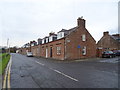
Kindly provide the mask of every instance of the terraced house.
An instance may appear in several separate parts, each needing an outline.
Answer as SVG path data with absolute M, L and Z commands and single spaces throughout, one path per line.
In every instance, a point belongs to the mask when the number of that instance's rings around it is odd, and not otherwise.
M 85 26 L 86 25 L 86 21 L 84 19 L 80 18 L 78 18 L 77 21 L 77 26 L 70 29 L 69 30 L 63 29 L 56 34 L 54 33 L 50 33 L 49 36 L 45 37 L 46 38 L 40 39 L 38 41 L 38 45 L 36 47 L 37 49 L 39 45 L 39 49 L 32 53 L 37 53 L 37 56 L 39 56 L 47 58 L 51 58 L 63 60 L 69 59 L 68 60 L 74 59 L 87 58 L 96 57 L 96 42 L 92 36 L 88 31 Z
M 97 55 L 98 57 L 102 57 L 102 52 L 104 51 L 108 51 L 112 50 L 110 51 L 116 50 L 120 50 L 120 34 L 116 34 L 110 35 L 108 31 L 104 32 L 103 33 L 103 37 L 98 41 L 97 46 Z

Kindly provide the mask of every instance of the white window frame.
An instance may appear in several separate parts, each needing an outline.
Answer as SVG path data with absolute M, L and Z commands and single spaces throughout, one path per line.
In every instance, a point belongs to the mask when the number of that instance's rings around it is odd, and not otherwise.
M 56 47 L 57 55 L 60 55 L 61 53 L 61 47 Z
M 87 52 L 86 47 L 87 46 L 83 46 L 82 51 L 82 55 L 86 55 L 86 50 Z
M 57 35 L 57 39 L 59 39 L 63 37 L 64 37 L 64 32 L 59 32 Z
M 62 36 L 63 38 L 64 36 L 64 32 L 61 32 Z
M 57 33 L 57 39 L 59 39 L 59 33 Z
M 42 44 L 44 44 L 44 39 L 42 39 Z
M 86 35 L 84 33 L 82 36 L 82 41 L 86 41 Z
M 53 41 L 53 36 L 50 36 L 49 38 L 49 42 Z
M 33 42 L 31 45 L 32 46 L 34 46 Z
M 48 38 L 46 38 L 46 43 L 48 43 Z

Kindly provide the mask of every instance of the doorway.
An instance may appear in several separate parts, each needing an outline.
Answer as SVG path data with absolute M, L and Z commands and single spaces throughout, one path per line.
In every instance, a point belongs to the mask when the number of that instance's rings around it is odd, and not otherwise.
M 52 57 L 52 47 L 50 47 L 50 57 Z
M 48 48 L 46 48 L 46 58 L 48 58 Z

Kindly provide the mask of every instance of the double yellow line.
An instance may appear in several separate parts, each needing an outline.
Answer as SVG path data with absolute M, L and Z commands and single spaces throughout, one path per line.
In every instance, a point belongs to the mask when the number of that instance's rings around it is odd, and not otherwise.
M 3 83 L 3 89 L 8 88 L 10 89 L 10 75 L 12 62 L 12 55 L 11 57 L 8 64 L 6 69 L 5 72 Z

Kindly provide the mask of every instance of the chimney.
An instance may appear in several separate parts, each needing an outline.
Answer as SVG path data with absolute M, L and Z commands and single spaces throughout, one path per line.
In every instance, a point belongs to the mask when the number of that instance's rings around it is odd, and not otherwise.
M 56 35 L 54 34 L 56 33 L 53 32 L 49 33 L 49 36 Z
M 30 44 L 32 44 L 32 41 L 30 41 Z
M 83 18 L 82 16 L 80 19 L 80 16 L 77 20 L 77 23 L 79 27 L 84 27 L 85 29 L 85 20 L 81 18 Z
M 111 36 L 120 37 L 120 34 L 114 34 Z
M 104 36 L 109 35 L 109 32 L 107 31 L 105 32 L 103 32 L 103 34 Z

